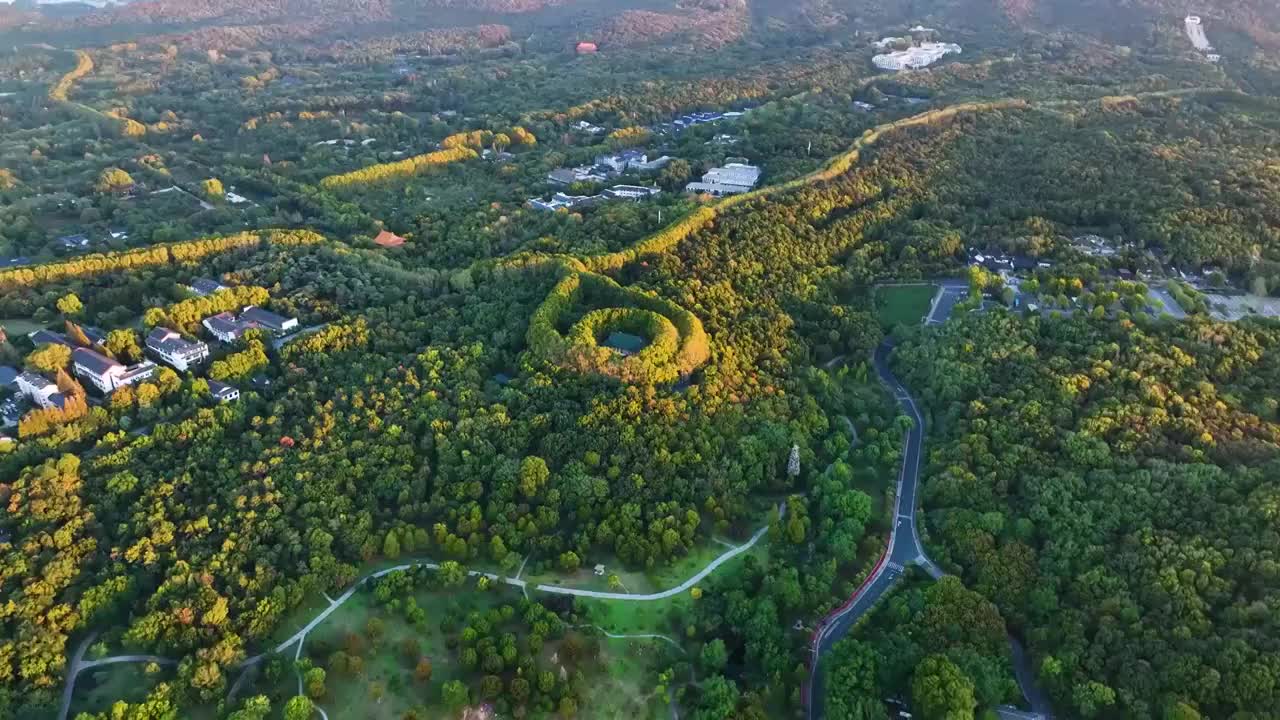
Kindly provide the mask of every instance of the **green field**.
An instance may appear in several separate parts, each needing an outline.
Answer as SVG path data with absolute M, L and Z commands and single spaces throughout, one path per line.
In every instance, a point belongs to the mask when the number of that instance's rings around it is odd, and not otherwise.
M 875 292 L 875 304 L 877 316 L 883 327 L 890 329 L 900 324 L 907 325 L 918 325 L 929 311 L 932 299 L 938 288 L 933 285 L 912 285 L 910 286 L 894 286 L 877 288 Z
M 69 715 L 72 719 L 81 712 L 98 713 L 109 711 L 116 701 L 139 702 L 160 682 L 174 680 L 174 668 L 167 667 L 152 675 L 145 673 L 146 665 L 135 663 L 121 663 L 83 671 L 78 677 Z
M 425 628 L 417 628 L 405 621 L 403 614 L 380 605 L 371 592 L 363 589 L 308 635 L 303 655 L 328 671 L 327 696 L 319 702 L 335 718 L 358 717 L 376 720 L 396 720 L 412 707 L 420 705 L 433 706 L 440 698 L 440 686 L 449 680 L 466 678 L 446 645 L 446 636 L 440 629 L 440 622 L 449 612 L 464 615 L 473 610 L 484 610 L 505 602 L 516 603 L 520 597 L 516 591 L 502 587 L 494 591 L 482 592 L 471 588 L 455 593 L 418 591 L 413 596 L 428 613 Z M 332 653 L 347 647 L 352 635 L 363 645 L 363 671 L 358 677 L 337 670 L 329 663 Z M 412 676 L 416 660 L 410 660 L 404 650 L 405 641 L 416 644 L 420 655 L 431 660 L 433 671 L 429 683 L 417 683 Z M 370 618 L 378 618 L 383 624 L 383 635 L 375 642 L 367 630 Z M 376 685 L 383 689 L 381 701 L 375 701 L 371 695 Z
M 656 673 L 653 668 L 672 658 L 681 657 L 680 653 L 661 640 L 643 639 L 612 639 L 601 637 L 598 666 L 605 672 L 591 683 L 584 706 L 592 709 L 591 717 L 608 718 L 628 718 L 632 720 L 664 720 L 671 717 L 668 701 L 658 692 Z M 681 679 L 677 678 L 666 690 L 673 694 Z
M 37 330 L 44 329 L 45 325 L 36 322 L 28 318 L 0 318 L 0 324 L 11 338 L 15 338 L 21 335 L 26 335 Z

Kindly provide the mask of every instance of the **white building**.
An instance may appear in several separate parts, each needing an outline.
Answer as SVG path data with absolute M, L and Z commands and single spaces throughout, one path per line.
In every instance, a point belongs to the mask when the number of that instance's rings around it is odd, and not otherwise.
M 287 318 L 254 306 L 247 306 L 238 317 L 229 312 L 218 313 L 203 320 L 202 324 L 212 336 L 225 343 L 233 343 L 249 330 L 256 329 L 264 329 L 270 332 L 279 334 L 297 328 L 299 321 L 295 318 Z
M 41 375 L 31 372 L 23 372 L 17 377 L 16 382 L 19 391 L 35 404 L 43 409 L 49 409 L 55 407 L 61 408 L 63 404 L 63 397 L 56 385 Z
M 232 402 L 239 399 L 240 393 L 238 389 L 230 385 L 209 379 L 208 384 L 211 396 L 219 402 L 224 403 Z
M 193 280 L 187 287 L 191 292 L 199 296 L 207 296 L 220 290 L 226 289 L 226 286 L 215 280 L 204 278 L 198 278 Z
M 1213 48 L 1207 38 L 1202 20 L 1199 16 L 1194 15 L 1190 15 L 1185 18 L 1185 25 L 1186 33 L 1197 50 L 1207 53 L 1212 52 Z
M 686 187 L 686 192 L 699 193 L 707 193 L 718 197 L 728 195 L 745 193 L 753 189 L 758 182 L 761 172 L 759 167 L 741 163 L 729 163 L 722 167 L 712 169 L 703 175 L 701 182 L 689 183 Z
M 222 312 L 204 319 L 201 323 L 213 337 L 225 343 L 233 343 L 241 337 L 249 328 L 238 323 L 234 315 L 229 312 Z
M 206 343 L 198 341 L 193 342 L 183 339 L 179 333 L 165 328 L 157 327 L 146 338 L 146 348 L 163 362 L 180 371 L 187 371 L 193 366 L 208 359 L 210 351 Z
M 616 173 L 622 173 L 639 165 L 644 165 L 648 163 L 647 154 L 642 151 L 632 149 L 613 155 L 602 155 L 595 158 L 595 165 L 609 168 Z
M 873 64 L 880 69 L 896 71 L 907 69 L 917 69 L 929 66 L 949 54 L 958 54 L 962 52 L 962 48 L 957 44 L 949 43 L 925 42 L 918 46 L 911 47 L 905 50 L 875 55 L 872 60 Z
M 608 198 L 613 199 L 642 200 L 658 195 L 661 191 L 657 188 L 631 185 L 616 185 L 604 191 L 604 195 Z
M 597 195 L 589 196 L 568 195 L 562 191 L 554 194 L 551 200 L 542 200 L 538 198 L 533 198 L 528 201 L 529 205 L 534 209 L 553 212 L 562 209 L 570 210 L 577 208 L 588 207 L 600 201 L 601 196 Z
M 156 364 L 146 361 L 127 367 L 116 361 L 86 348 L 76 348 L 72 354 L 72 362 L 75 373 L 78 377 L 88 380 L 103 393 L 110 393 L 121 387 L 134 384 L 152 377 L 156 370 Z
M 634 171 L 647 172 L 663 168 L 673 160 L 671 156 L 664 155 L 652 160 L 648 160 L 641 162 L 631 162 L 628 168 Z

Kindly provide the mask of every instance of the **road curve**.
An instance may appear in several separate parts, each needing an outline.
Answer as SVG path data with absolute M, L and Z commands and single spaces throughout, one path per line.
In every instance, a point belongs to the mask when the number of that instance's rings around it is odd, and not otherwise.
M 876 348 L 872 360 L 879 379 L 912 421 L 912 427 L 907 431 L 902 464 L 898 481 L 894 520 L 886 549 L 863 583 L 848 601 L 822 621 L 813 637 L 810 681 L 806 688 L 806 717 L 810 720 L 819 720 L 823 717 L 825 696 L 820 661 L 823 654 L 830 651 L 898 580 L 907 566 L 918 565 L 936 580 L 946 574 L 929 558 L 919 537 L 916 511 L 924 430 L 923 418 L 913 397 L 893 374 L 889 366 L 889 358 L 894 348 L 893 340 L 887 339 Z M 1047 697 L 1036 685 L 1034 673 L 1020 644 L 1011 634 L 1010 639 L 1016 680 L 1032 710 L 1029 714 L 1006 705 L 997 709 L 998 714 L 1010 720 L 1052 717 Z M 924 325 L 939 325 L 947 320 L 956 306 L 968 292 L 967 282 L 954 280 L 938 281 L 939 289 L 924 320 Z
M 912 426 L 907 430 L 901 467 L 896 487 L 894 518 L 887 546 L 880 559 L 848 602 L 824 619 L 815 633 L 812 644 L 811 675 L 806 691 L 807 697 L 806 708 L 808 720 L 819 720 L 823 717 L 824 695 L 823 675 L 820 669 L 821 658 L 888 592 L 910 565 L 920 565 L 933 576 L 938 577 L 943 573 L 927 556 L 918 535 L 915 513 L 920 471 L 923 436 L 923 419 L 914 400 L 893 375 L 887 363 L 894 346 L 887 339 L 873 352 L 873 365 L 881 382 L 894 396 L 899 405 L 912 420 Z M 933 322 L 939 309 L 948 314 L 953 304 L 944 305 L 937 302 L 927 321 Z

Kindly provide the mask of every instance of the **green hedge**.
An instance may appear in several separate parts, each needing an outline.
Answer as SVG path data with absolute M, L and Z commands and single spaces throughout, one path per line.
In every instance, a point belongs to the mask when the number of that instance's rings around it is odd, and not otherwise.
M 570 272 L 557 283 L 543 303 L 535 310 L 527 334 L 530 349 L 545 361 L 583 372 L 602 374 L 632 383 L 657 384 L 673 382 L 689 374 L 706 362 L 710 355 L 708 338 L 700 320 L 690 312 L 672 302 L 650 294 L 624 288 L 609 278 L 595 273 Z M 600 347 L 597 338 L 605 329 L 616 329 L 644 336 L 650 343 L 639 354 L 624 358 L 608 348 Z M 567 336 L 557 329 L 558 324 L 571 307 L 581 302 L 606 306 L 588 313 L 569 329 Z

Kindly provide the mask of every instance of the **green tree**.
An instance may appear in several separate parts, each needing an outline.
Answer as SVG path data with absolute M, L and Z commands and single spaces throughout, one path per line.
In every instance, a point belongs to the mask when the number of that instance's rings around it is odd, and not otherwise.
M 327 693 L 326 682 L 326 673 L 324 669 L 319 667 L 314 667 L 309 669 L 304 674 L 303 679 L 307 696 L 313 699 L 320 699 Z
M 467 576 L 467 572 L 463 566 L 457 562 L 452 560 L 442 562 L 438 571 L 438 575 L 442 584 L 446 587 L 455 587 L 461 585 Z
M 309 720 L 313 714 L 313 702 L 307 697 L 302 695 L 298 695 L 293 697 L 285 704 L 283 716 L 285 720 Z
M 953 662 L 943 655 L 930 655 L 922 660 L 916 668 L 912 680 L 911 689 L 914 706 L 924 720 L 972 720 L 977 703 L 973 683 Z
M 385 537 L 383 545 L 383 556 L 389 559 L 395 559 L 399 557 L 401 551 L 400 544 L 395 531 L 388 531 Z
M 716 673 L 721 672 L 727 664 L 728 654 L 724 640 L 720 638 L 715 638 L 703 646 L 700 657 L 702 668 L 705 672 Z
M 443 684 L 442 689 L 442 699 L 446 707 L 452 712 L 456 712 L 465 706 L 470 702 L 469 692 L 466 686 L 460 680 L 452 680 Z
M 547 464 L 542 458 L 533 456 L 523 458 L 520 468 L 520 488 L 525 497 L 530 498 L 535 497 L 546 484 L 550 474 Z

